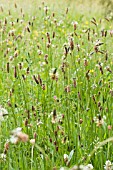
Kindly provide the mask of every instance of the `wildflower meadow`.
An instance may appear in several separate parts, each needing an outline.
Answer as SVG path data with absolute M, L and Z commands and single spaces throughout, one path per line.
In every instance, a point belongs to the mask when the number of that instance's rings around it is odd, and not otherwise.
M 112 13 L 104 13 L 102 6 L 95 1 L 81 1 L 67 0 L 57 1 L 53 0 L 38 1 L 34 0 L 12 1 L 1 0 L 0 5 L 0 170 L 105 170 L 113 170 L 113 22 Z

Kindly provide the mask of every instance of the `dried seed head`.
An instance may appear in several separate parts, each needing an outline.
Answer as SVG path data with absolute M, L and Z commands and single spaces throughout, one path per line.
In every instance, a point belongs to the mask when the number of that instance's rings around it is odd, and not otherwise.
M 74 30 L 78 29 L 77 28 L 78 22 L 75 21 L 73 22 L 72 23 Z
M 99 67 L 101 74 L 103 74 L 103 70 L 101 65 L 100 63 Z
M 9 73 L 9 61 L 7 64 L 7 73 Z
M 86 58 L 84 60 L 84 66 L 88 66 L 88 62 Z
M 86 77 L 88 81 L 90 77 L 89 74 L 90 70 L 89 69 L 86 73 Z
M 46 63 L 47 65 L 48 63 L 48 54 L 45 54 L 44 58 Z
M 99 103 L 98 101 L 98 107 L 102 106 L 101 105 L 100 101 Z
M 10 9 L 8 12 L 10 16 L 11 14 Z
M 112 73 L 111 68 L 110 70 L 109 66 L 106 66 L 106 70 L 110 72 L 111 73 Z
M 75 77 L 74 79 L 73 77 L 73 85 L 75 89 L 76 87 L 76 83 L 77 85 L 76 81 Z
M 42 86 L 42 81 L 40 75 L 38 73 L 38 81 L 41 86 Z
M 77 44 L 77 50 L 80 51 L 80 46 L 81 45 Z
M 66 12 L 67 15 L 69 10 L 69 9 L 67 7 Z
M 21 71 L 22 67 L 22 63 L 19 63 L 19 68 Z
M 26 71 L 27 74 L 29 74 L 30 70 L 29 66 Z
M 55 38 L 55 32 L 53 32 L 53 38 Z
M 14 70 L 14 77 L 17 78 L 17 67 L 15 65 Z
M 53 117 L 55 120 L 56 116 L 56 109 L 54 109 L 53 112 Z
M 53 18 L 55 15 L 54 11 L 52 14 Z
M 26 119 L 24 123 L 26 127 L 27 125 L 28 127 L 28 119 Z
M 6 26 L 7 24 L 7 19 L 5 17 L 5 21 L 4 22 Z
M 30 23 L 32 22 L 28 21 L 29 26 L 32 24 Z
M 3 12 L 4 11 L 2 5 L 1 8 L 1 12 Z
M 24 81 L 26 80 L 26 76 L 23 74 L 22 73 L 22 77 Z
M 49 8 L 46 6 L 45 5 L 44 9 L 46 16 L 48 12 L 48 10 Z
M 84 123 L 83 122 L 82 118 L 81 120 L 80 118 L 80 124 Z
M 29 27 L 27 25 L 26 30 L 30 33 L 31 32 Z
M 30 119 L 30 110 L 28 110 L 30 109 L 26 110 L 28 119 Z
M 65 87 L 65 92 L 69 93 L 71 90 L 70 91 L 70 86 L 69 85 Z
M 105 32 L 105 38 L 107 35 L 107 29 Z
M 34 135 L 34 139 L 38 138 L 37 137 L 37 133 L 35 131 L 33 137 Z
M 11 107 L 12 107 L 10 100 L 8 102 L 8 106 Z
M 52 143 L 52 138 L 49 139 L 50 143 Z
M 39 84 L 39 82 L 35 75 L 33 75 L 33 77 L 36 83 Z
M 90 32 L 88 32 L 88 41 L 90 41 Z
M 96 100 L 94 95 L 93 94 L 92 98 L 96 105 Z
M 74 50 L 74 42 L 72 37 L 69 38 L 70 49 L 73 50 Z
M 22 8 L 20 9 L 21 13 L 23 12 Z
M 110 93 L 112 97 L 113 95 L 113 89 L 110 89 Z
M 56 151 L 58 151 L 58 146 L 56 146 Z
M 42 89 L 45 90 L 46 88 L 45 84 L 42 84 Z
M 99 49 L 98 46 L 95 46 L 94 49 L 96 53 L 100 50 Z
M 103 38 L 105 35 L 105 33 L 104 28 L 101 32 Z
M 17 49 L 14 53 L 14 57 L 17 57 L 18 55 L 18 51 Z
M 11 23 L 12 27 L 16 24 L 14 22 Z
M 15 8 L 17 8 L 17 4 L 16 3 L 14 4 Z
M 35 111 L 35 107 L 33 105 L 32 107 L 32 111 Z
M 6 142 L 4 145 L 4 153 L 6 154 L 9 149 L 9 142 Z
M 46 47 L 47 45 L 47 48 L 49 48 L 51 47 L 51 43 L 47 43 Z
M 107 62 L 108 58 L 108 53 L 106 51 L 105 55 L 105 59 Z
M 81 101 L 81 95 L 79 91 L 78 93 L 78 97 Z

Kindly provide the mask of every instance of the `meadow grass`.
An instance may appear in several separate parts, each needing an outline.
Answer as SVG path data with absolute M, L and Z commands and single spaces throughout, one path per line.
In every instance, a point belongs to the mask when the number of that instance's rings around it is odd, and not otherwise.
M 62 1 L 58 2 L 54 1 L 36 2 L 38 1 L 6 1 L 1 0 L 0 23 L 1 46 L 0 55 L 0 123 L 0 170 L 54 170 L 77 169 L 88 170 L 92 169 L 99 170 L 105 169 L 108 170 L 112 169 L 113 155 L 113 121 L 112 117 L 113 103 L 113 50 L 112 46 L 113 38 L 113 28 L 112 21 L 108 15 L 106 18 L 97 3 L 82 5 L 73 1 Z

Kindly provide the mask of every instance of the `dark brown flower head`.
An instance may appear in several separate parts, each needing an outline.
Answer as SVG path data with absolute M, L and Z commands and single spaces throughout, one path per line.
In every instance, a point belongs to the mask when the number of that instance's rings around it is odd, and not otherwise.
M 46 88 L 45 84 L 42 84 L 42 89 L 45 90 Z
M 73 50 L 74 50 L 74 42 L 72 37 L 69 38 L 70 49 Z
M 88 66 L 88 61 L 85 57 L 84 62 L 84 66 Z
M 73 78 L 73 85 L 75 89 L 77 85 L 76 81 L 76 78 Z

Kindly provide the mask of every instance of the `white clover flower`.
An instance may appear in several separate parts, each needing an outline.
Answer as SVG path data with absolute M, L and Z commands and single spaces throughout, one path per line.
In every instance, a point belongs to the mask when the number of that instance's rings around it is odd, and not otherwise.
M 79 168 L 81 170 L 86 170 L 84 168 L 86 167 L 84 165 L 80 165 Z
M 0 158 L 4 160 L 5 162 L 6 160 L 6 154 L 2 153 L 1 155 L 0 153 Z
M 1 105 L 0 108 L 0 121 L 3 121 L 4 120 L 4 116 L 7 116 L 8 115 L 8 111 L 4 108 L 3 109 Z
M 15 129 L 10 133 L 12 134 L 9 141 L 14 144 L 17 144 L 19 140 L 17 136 L 22 130 L 22 129 L 23 128 L 19 127 Z
M 91 164 L 86 165 L 83 169 L 84 170 L 92 170 L 93 169 L 93 165 Z
M 33 145 L 34 145 L 36 141 L 34 140 L 36 139 L 30 139 L 30 143 Z
M 111 161 L 107 160 L 105 163 L 104 168 L 106 170 L 112 170 L 113 169 Z
M 75 165 L 71 170 L 79 170 L 77 169 L 82 170 L 92 170 L 93 169 L 93 165 L 91 164 L 87 164 L 89 165 L 78 165 L 80 166 Z
M 94 84 L 91 86 L 93 90 L 94 89 L 98 87 L 96 86 L 98 85 Z
M 78 170 L 78 166 L 76 165 L 70 170 Z
M 67 163 L 69 156 L 66 154 L 64 154 L 64 161 L 66 161 Z
M 40 65 L 42 67 L 46 65 L 46 63 L 45 62 L 41 62 Z
M 11 136 L 9 141 L 13 144 L 17 144 L 18 142 L 18 137 L 11 135 L 13 136 Z
M 63 167 L 61 167 L 60 170 L 65 170 L 65 168 Z
M 64 23 L 63 22 L 61 19 L 57 24 L 57 26 L 59 26 Z
M 37 126 L 39 126 L 43 124 L 43 122 L 38 120 L 37 121 Z
M 15 29 L 11 30 L 9 32 L 10 35 L 15 33 Z
M 106 121 L 106 116 L 104 115 L 100 120 L 99 117 L 94 117 L 93 121 L 94 119 L 94 121 L 97 125 L 98 126 L 105 125 L 106 124 L 105 119 Z M 98 115 L 97 114 L 97 116 L 98 116 Z
M 70 24 L 75 25 L 75 24 L 78 25 L 78 22 L 76 21 L 74 21 Z
M 44 8 L 44 11 L 48 11 L 49 9 L 48 5 L 47 7 L 46 5 Z
M 41 50 L 37 50 L 38 55 L 42 55 L 43 53 L 43 51 Z

